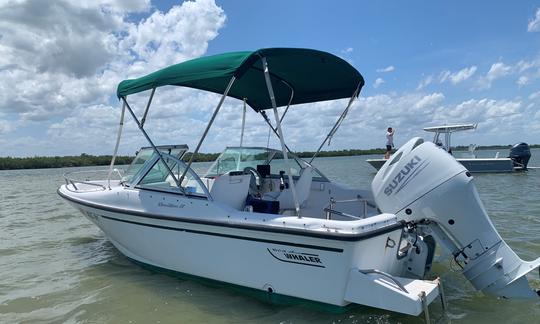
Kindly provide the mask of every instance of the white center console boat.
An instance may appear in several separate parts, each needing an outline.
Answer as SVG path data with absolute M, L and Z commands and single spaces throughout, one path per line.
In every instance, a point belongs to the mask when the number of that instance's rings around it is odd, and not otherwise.
M 470 145 L 468 150 L 465 156 L 455 156 L 456 160 L 463 165 L 469 172 L 488 172 L 492 173 L 505 172 L 509 172 L 527 170 L 527 166 L 531 155 L 529 145 L 523 142 L 513 145 L 507 157 L 500 157 L 499 152 L 493 157 L 478 157 L 475 153 L 476 145 Z M 453 133 L 463 131 L 476 129 L 477 124 L 458 124 L 456 125 L 448 125 L 428 127 L 424 128 L 425 131 L 434 133 L 433 143 L 453 155 L 451 144 L 451 137 Z M 365 160 L 376 169 L 379 170 L 386 161 L 385 159 L 369 159 Z
M 467 170 L 434 144 L 415 137 L 402 147 L 380 170 L 369 189 L 351 189 L 330 180 L 310 163 L 293 155 L 285 143 L 281 123 L 290 105 L 350 97 L 347 106 L 319 148 L 336 132 L 364 83 L 362 76 L 348 63 L 333 55 L 315 50 L 278 48 L 225 54 L 201 58 L 174 65 L 141 78 L 121 82 L 117 91 L 123 107 L 115 155 L 119 143 L 125 109 L 131 114 L 151 146 L 141 150 L 121 180 L 112 180 L 114 157 L 108 179 L 92 181 L 75 181 L 70 175 L 58 190 L 59 194 L 101 229 L 116 248 L 129 258 L 148 265 L 263 291 L 340 306 L 355 303 L 413 315 L 428 314 L 428 305 L 442 295 L 441 281 L 424 279 L 430 271 L 436 244 L 449 251 L 465 277 L 479 290 L 499 296 L 522 298 L 538 297 L 529 286 L 525 274 L 539 266 L 540 259 L 530 262 L 522 261 L 501 238 L 487 216 Z M 183 160 L 187 145 L 156 146 L 145 132 L 144 123 L 154 92 L 162 85 L 185 86 L 224 94 L 189 161 Z M 190 167 L 226 96 L 238 98 L 262 116 L 281 143 L 281 150 L 258 147 L 227 147 L 202 178 Z M 126 96 L 146 90 L 151 92 L 143 117 L 140 121 L 128 103 Z M 272 110 L 275 118 L 273 126 L 266 114 L 265 110 Z M 277 109 L 286 106 L 281 116 Z

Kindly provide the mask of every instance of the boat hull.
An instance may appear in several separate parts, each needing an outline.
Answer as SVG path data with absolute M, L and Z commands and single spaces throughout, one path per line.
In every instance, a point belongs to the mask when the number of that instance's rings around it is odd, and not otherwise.
M 511 172 L 516 171 L 510 158 L 457 158 L 456 160 L 462 164 L 468 171 L 476 173 L 487 172 L 493 173 L 500 172 Z M 377 170 L 380 170 L 387 160 L 385 159 L 368 159 L 366 161 Z
M 366 162 L 367 162 L 373 167 L 377 170 L 380 170 L 387 160 L 388 159 L 367 159 Z
M 456 160 L 466 167 L 465 168 L 471 172 L 512 172 L 516 170 L 514 170 L 513 161 L 509 158 L 471 158 L 469 159 L 463 158 Z
M 164 220 L 113 212 L 69 201 L 90 220 L 98 226 L 118 250 L 128 257 L 139 262 L 164 269 L 279 294 L 341 306 L 349 304 L 345 297 L 349 272 L 352 268 L 365 269 L 382 269 L 393 273 L 398 266 L 396 258 L 396 247 L 389 249 L 387 241 L 399 242 L 402 227 L 394 227 L 385 232 L 354 241 L 336 240 L 287 234 L 182 222 L 183 221 Z

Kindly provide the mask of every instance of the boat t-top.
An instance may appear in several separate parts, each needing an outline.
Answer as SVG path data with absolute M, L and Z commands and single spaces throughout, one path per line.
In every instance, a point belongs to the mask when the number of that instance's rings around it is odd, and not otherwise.
M 529 145 L 523 142 L 512 145 L 508 157 L 500 157 L 498 151 L 494 157 L 477 157 L 475 153 L 476 145 L 471 144 L 464 156 L 459 156 L 455 159 L 471 172 L 509 172 L 527 170 L 527 166 L 531 155 Z M 434 133 L 433 139 L 433 143 L 447 151 L 448 153 L 452 154 L 451 138 L 453 133 L 476 129 L 478 124 L 462 124 L 435 126 L 423 128 L 424 131 L 430 132 Z M 369 159 L 366 161 L 378 170 L 379 170 L 386 161 L 385 159 Z
M 116 92 L 123 105 L 120 124 L 110 171 L 100 180 L 77 180 L 75 174 L 66 175 L 66 182 L 57 192 L 97 226 L 120 252 L 134 261 L 153 267 L 249 288 L 269 295 L 282 295 L 334 305 L 360 304 L 412 315 L 424 314 L 429 321 L 428 305 L 440 298 L 445 306 L 442 281 L 430 273 L 436 246 L 448 251 L 452 259 L 475 288 L 489 294 L 511 298 L 538 298 L 537 293 L 530 288 L 526 274 L 540 265 L 540 258 L 531 262 L 522 261 L 503 240 L 488 217 L 476 191 L 473 178 L 465 168 L 433 143 L 415 137 L 401 147 L 375 176 L 370 189 L 354 189 L 332 181 L 311 164 L 323 146 L 336 132 L 364 84 L 361 74 L 345 60 L 328 53 L 310 49 L 271 48 L 244 52 L 235 52 L 199 58 L 173 65 L 137 79 L 121 81 Z M 165 85 L 182 86 L 218 93 L 221 97 L 193 153 L 186 159 L 187 145 L 156 145 L 147 134 L 144 126 L 154 95 Z M 238 99 L 239 115 L 243 107 L 249 107 L 264 120 L 280 142 L 281 148 L 233 146 L 226 148 L 203 176 L 192 170 L 192 163 L 227 96 Z M 343 111 L 313 157 L 308 161 L 295 156 L 286 144 L 281 122 L 293 105 L 348 98 Z M 125 173 L 115 176 L 114 161 L 120 140 L 125 111 L 131 115 L 150 145 L 141 149 Z M 129 95 L 147 91 L 149 100 L 140 119 L 128 102 Z M 273 113 L 273 123 L 265 112 Z

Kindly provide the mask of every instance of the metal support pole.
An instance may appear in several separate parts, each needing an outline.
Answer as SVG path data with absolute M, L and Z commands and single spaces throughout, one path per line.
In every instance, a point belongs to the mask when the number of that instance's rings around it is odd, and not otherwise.
M 149 109 L 150 106 L 155 92 L 156 88 L 153 88 L 150 95 L 149 100 L 145 109 L 143 116 L 141 120 L 141 126 L 145 127 L 144 126 L 144 122 L 145 124 L 146 119 Z
M 243 106 L 242 123 L 241 132 L 240 145 L 238 146 L 242 147 L 243 143 L 243 139 L 245 126 L 246 108 L 246 102 L 247 98 L 244 98 L 243 102 Z
M 111 189 L 110 185 L 110 181 L 113 170 L 116 157 L 123 128 L 124 118 L 126 105 L 124 101 L 122 107 L 121 114 L 118 131 L 117 138 L 113 155 L 111 161 L 107 180 L 108 182 L 108 187 L 109 191 Z
M 430 320 L 429 308 L 428 307 L 426 294 L 423 290 L 419 295 L 419 297 L 421 300 L 423 310 L 426 324 L 430 324 L 431 323 Z
M 280 138 L 276 128 L 273 127 L 268 117 L 265 112 L 261 110 L 259 113 L 263 116 L 264 121 L 268 124 L 269 128 L 269 134 L 270 136 L 270 131 L 273 131 L 274 133 L 278 138 L 278 139 Z M 288 152 L 293 153 L 291 149 L 285 143 L 285 146 Z M 299 159 L 301 160 L 305 163 L 311 166 L 312 165 L 300 157 Z M 267 143 L 267 147 L 268 149 L 268 145 Z M 283 115 L 282 116 L 283 118 Z
M 229 82 L 211 118 L 198 144 L 195 150 L 191 156 L 188 164 L 182 175 L 179 180 L 181 184 L 189 168 L 191 167 L 194 157 L 198 152 L 210 128 L 213 123 L 215 118 L 221 107 L 226 97 L 236 78 L 234 75 Z
M 144 129 L 142 125 L 139 121 L 131 108 L 127 102 L 126 98 L 122 96 L 122 99 L 124 103 L 134 120 L 141 131 L 153 149 L 158 155 L 161 161 L 165 166 L 180 190 L 185 194 L 184 190 L 181 186 L 180 183 L 169 166 L 164 159 L 161 153 L 154 144 Z
M 309 162 L 311 164 L 322 148 L 328 139 L 332 137 L 335 133 L 345 118 L 351 106 L 358 94 L 360 89 L 360 83 L 358 86 L 351 97 L 345 109 L 340 116 L 324 140 L 321 144 L 318 149 Z
M 436 280 L 438 287 L 440 297 L 441 301 L 442 308 L 444 313 L 446 314 L 447 306 L 446 298 L 445 295 L 441 279 L 439 278 L 436 279 Z
M 279 133 L 278 133 L 276 128 L 273 127 L 268 117 L 264 111 L 260 111 L 260 113 L 265 121 L 269 126 L 269 131 L 271 130 L 278 138 L 279 140 Z M 285 146 L 288 152 L 292 153 L 292 152 L 289 147 L 285 144 Z
M 282 122 L 286 114 L 287 113 L 293 99 L 294 95 L 294 89 L 287 83 L 283 81 L 282 81 L 285 85 L 289 87 L 291 91 L 291 96 L 287 105 L 287 106 L 280 119 L 280 122 Z
M 286 145 L 285 144 L 279 116 L 277 109 L 277 106 L 273 89 L 269 73 L 268 65 L 265 57 L 261 57 L 261 61 L 262 60 L 265 79 L 269 94 L 271 100 L 274 113 L 275 120 L 279 138 L 281 143 L 282 151 L 285 163 L 288 173 L 289 184 L 293 197 L 295 207 L 296 215 L 300 218 L 300 209 L 297 197 L 291 168 L 289 166 L 287 151 Z

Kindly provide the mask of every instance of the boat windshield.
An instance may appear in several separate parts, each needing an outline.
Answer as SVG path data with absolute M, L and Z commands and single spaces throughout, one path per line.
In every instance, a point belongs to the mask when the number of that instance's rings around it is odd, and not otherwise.
M 208 170 L 205 177 L 213 177 L 222 175 L 232 171 L 242 171 L 246 168 L 252 168 L 257 169 L 257 165 L 270 165 L 270 175 L 279 175 L 279 171 L 286 171 L 285 162 L 282 152 L 277 150 L 260 147 L 228 147 L 221 153 L 217 159 Z M 309 164 L 301 159 L 290 153 L 288 153 L 289 161 L 293 176 L 299 176 L 301 170 L 309 166 Z M 319 171 L 315 169 L 318 176 L 322 178 L 327 179 Z
M 149 163 L 153 163 L 152 168 L 148 170 L 137 184 L 137 187 L 142 188 L 163 191 L 176 192 L 174 193 L 180 192 L 180 190 L 174 179 L 180 179 L 181 176 L 186 170 L 187 165 L 175 156 L 163 154 L 163 160 L 167 163 L 167 167 L 154 151 Z M 208 194 L 207 190 L 196 174 L 190 169 L 188 169 L 182 182 L 181 186 L 184 192 L 191 195 L 207 196 Z M 174 178 L 169 171 L 169 169 L 174 174 Z
M 122 182 L 127 183 L 131 182 L 133 178 L 140 170 L 149 159 L 153 156 L 154 152 L 153 147 L 142 147 L 136 154 L 136 156 L 126 171 L 122 178 Z M 168 154 L 181 159 L 182 157 L 188 149 L 188 145 L 164 145 L 162 146 L 157 146 L 157 149 L 164 153 Z

